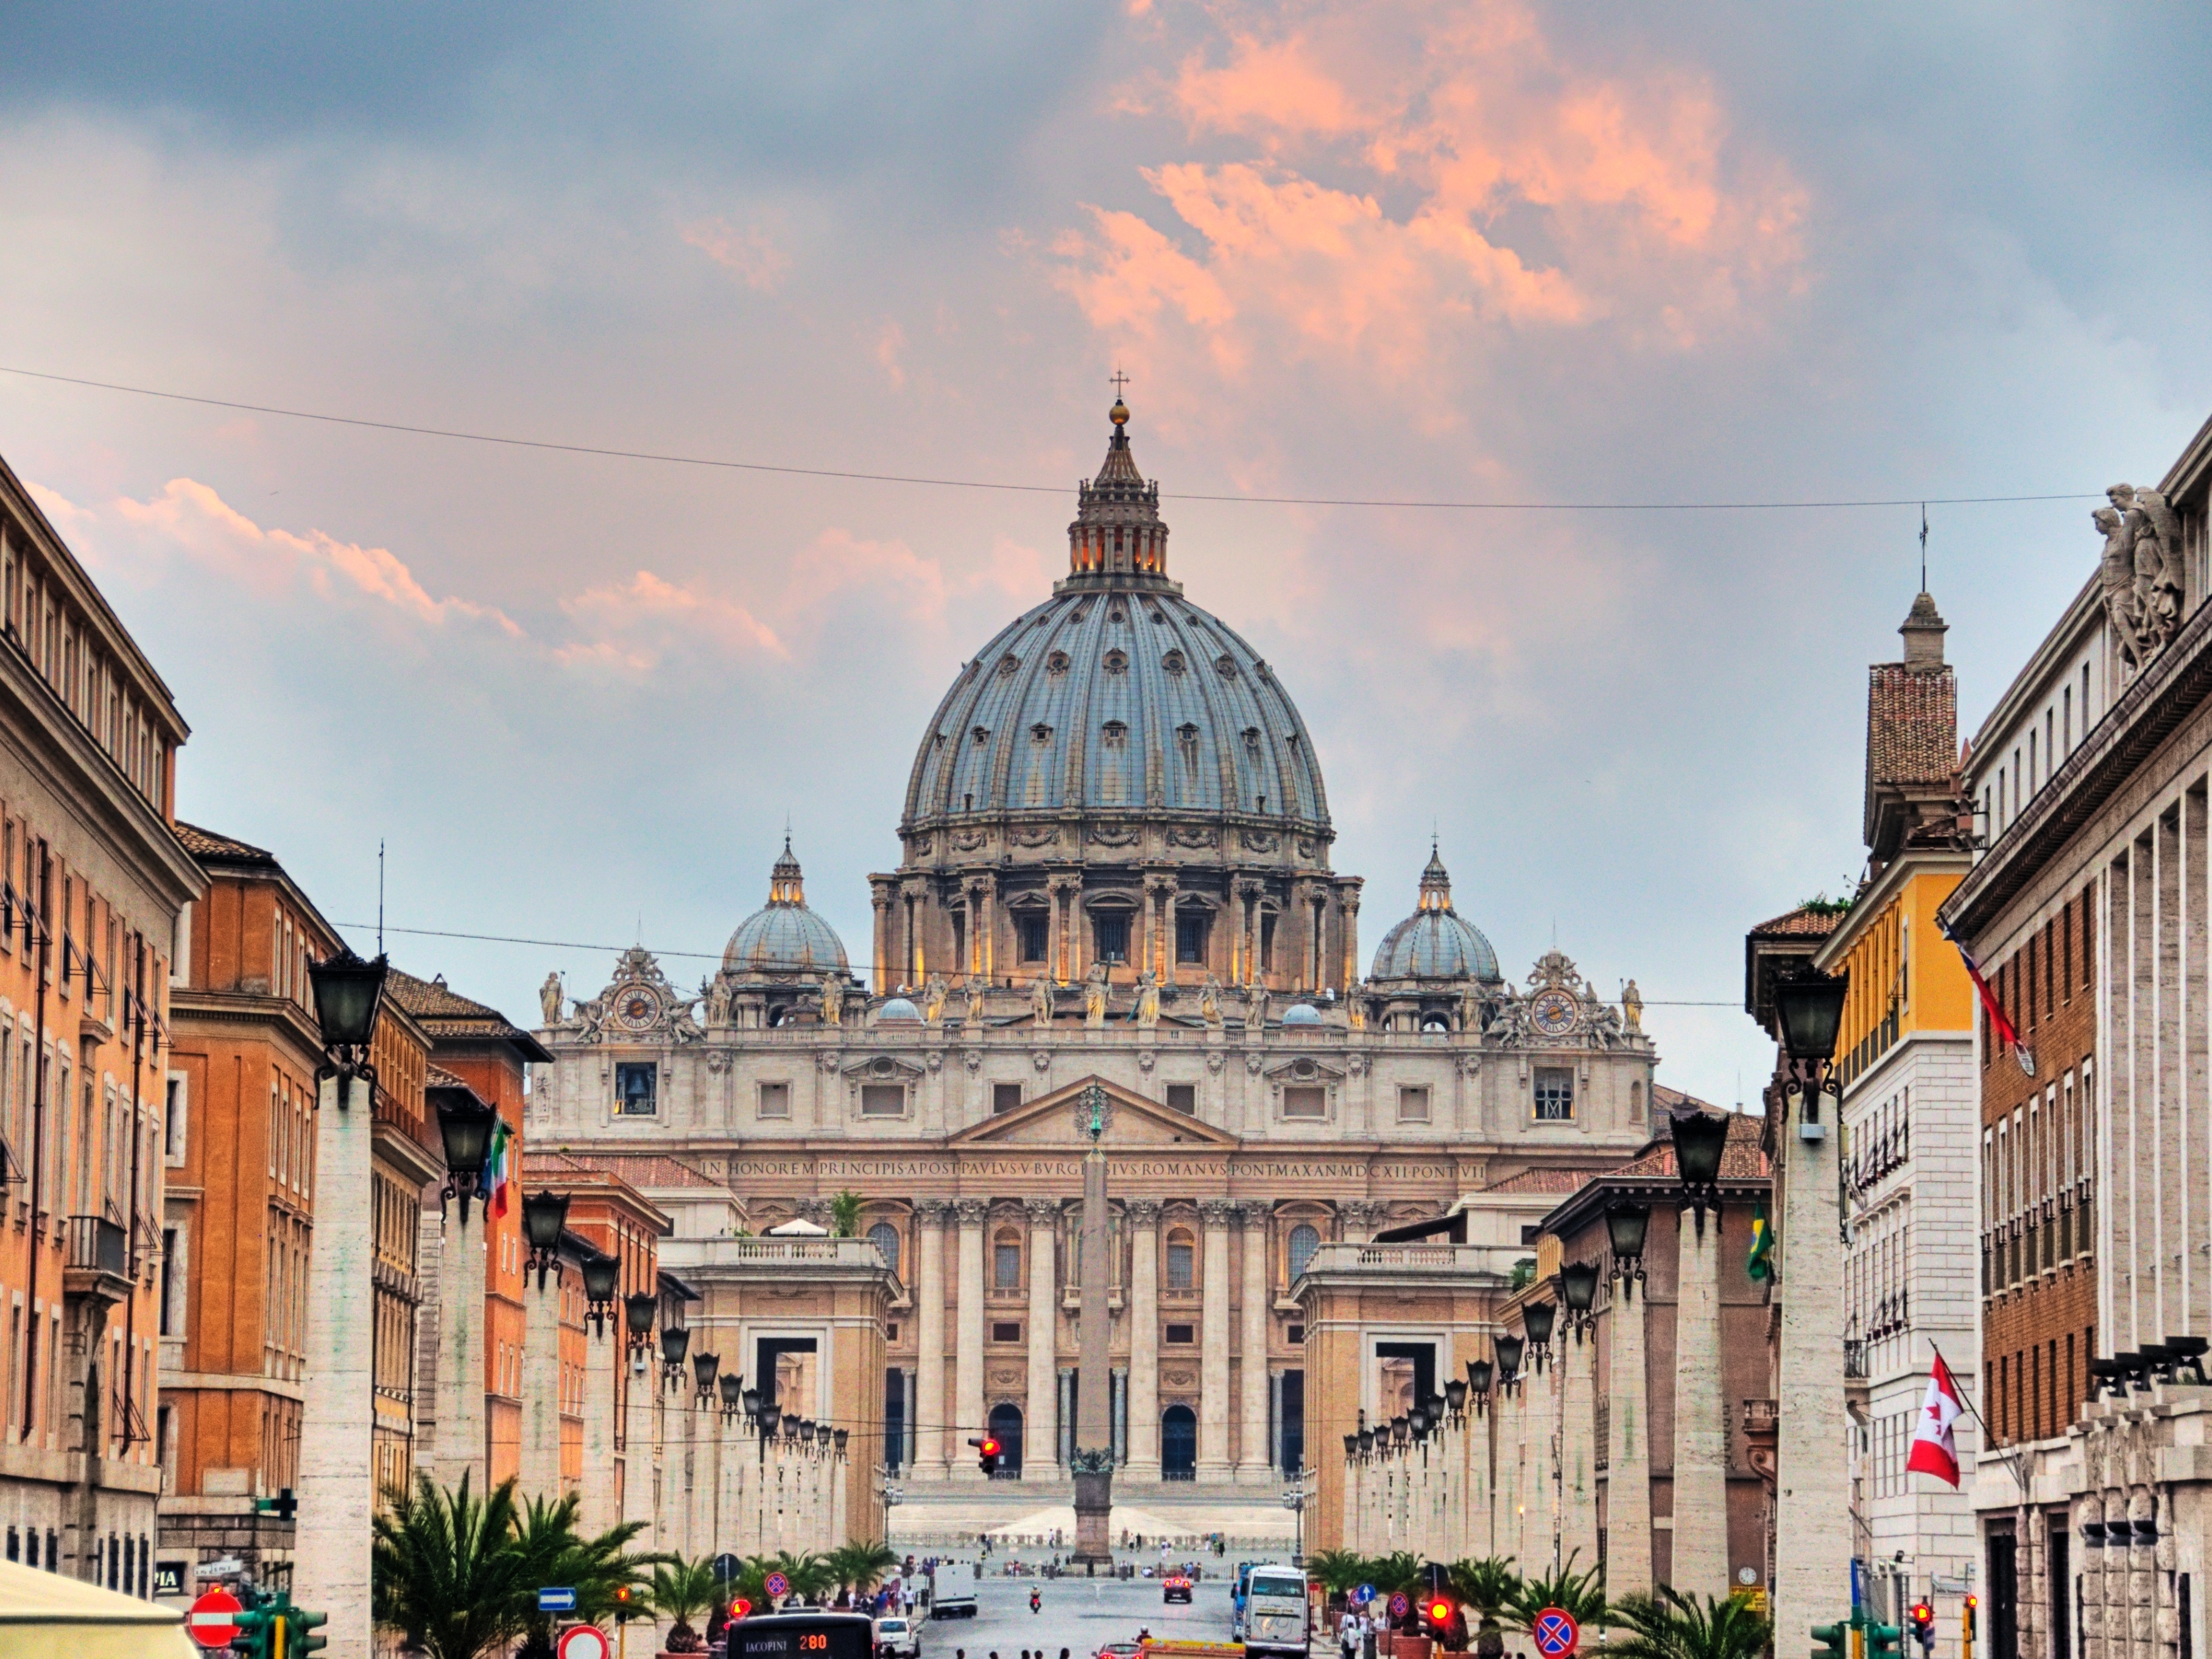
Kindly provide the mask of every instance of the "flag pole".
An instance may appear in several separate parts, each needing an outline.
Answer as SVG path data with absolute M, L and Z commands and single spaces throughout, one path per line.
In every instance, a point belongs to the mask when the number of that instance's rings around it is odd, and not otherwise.
M 2029 1500 L 2029 1484 L 2018 1454 L 1996 1443 L 1997 1438 L 1980 1412 L 1973 1398 L 1960 1389 L 1959 1396 L 1984 1436 L 1984 1447 L 1996 1452 L 2007 1463 L 2024 1504 Z M 1931 1352 L 1947 1372 L 1955 1379 L 1956 1374 L 1941 1352 L 1940 1346 L 1930 1338 Z

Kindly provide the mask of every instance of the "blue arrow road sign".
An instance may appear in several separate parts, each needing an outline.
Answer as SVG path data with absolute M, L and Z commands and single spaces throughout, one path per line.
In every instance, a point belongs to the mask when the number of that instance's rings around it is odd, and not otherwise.
M 577 1598 L 574 1589 L 568 1587 L 545 1587 L 538 1590 L 538 1609 L 542 1613 L 568 1613 L 575 1610 Z
M 1352 1598 L 1356 1604 L 1364 1606 L 1372 1601 L 1376 1593 L 1372 1584 L 1362 1583 L 1355 1588 L 1352 1593 Z

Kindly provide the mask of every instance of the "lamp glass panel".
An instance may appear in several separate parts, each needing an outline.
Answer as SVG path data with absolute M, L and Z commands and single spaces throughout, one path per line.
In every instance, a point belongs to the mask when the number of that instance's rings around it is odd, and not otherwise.
M 1710 1186 L 1717 1181 L 1728 1131 L 1726 1116 L 1692 1111 L 1672 1119 L 1672 1133 L 1680 1178 L 1686 1186 Z
M 1609 1241 L 1613 1255 L 1626 1259 L 1640 1258 L 1644 1249 L 1650 1216 L 1649 1207 L 1642 1205 L 1623 1205 L 1608 1211 L 1606 1218 Z
M 1587 1312 L 1593 1304 L 1598 1274 L 1595 1264 L 1588 1262 L 1565 1264 L 1560 1273 L 1560 1289 L 1563 1300 L 1570 1311 L 1578 1314 Z
M 1775 988 L 1777 1008 L 1782 1023 L 1784 1048 L 1795 1061 L 1832 1060 L 1848 990 L 1848 976 L 1808 973 L 1779 981 Z
M 533 1251 L 549 1252 L 556 1248 L 565 1226 L 569 1201 L 566 1194 L 539 1192 L 526 1195 L 523 1206 L 523 1228 L 527 1243 Z

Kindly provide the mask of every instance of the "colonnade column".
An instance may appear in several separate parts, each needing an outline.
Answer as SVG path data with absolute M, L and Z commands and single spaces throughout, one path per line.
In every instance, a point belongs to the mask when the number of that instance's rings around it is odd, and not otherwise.
M 436 1370 L 437 1416 L 432 1455 L 436 1479 L 440 1485 L 457 1487 L 466 1474 L 472 1493 L 486 1487 L 486 1358 L 484 1351 L 487 1227 L 482 1205 L 469 1212 L 469 1200 L 447 1209 L 440 1262 L 439 1360 Z
M 645 1347 L 623 1350 L 623 1363 L 632 1365 L 632 1374 L 627 1378 L 622 1503 L 623 1520 L 644 1522 L 646 1529 L 637 1536 L 636 1547 L 641 1553 L 665 1550 L 659 1528 L 655 1405 L 657 1370 L 649 1339 Z M 644 1368 L 638 1369 L 634 1355 L 644 1356 Z
M 1203 1242 L 1200 1400 L 1196 1475 L 1199 1480 L 1227 1480 L 1231 1474 L 1227 1443 L 1230 1382 L 1230 1275 L 1229 1230 L 1237 1206 L 1228 1200 L 1207 1200 L 1201 1204 Z
M 1159 1322 L 1158 1289 L 1160 1206 L 1158 1200 L 1132 1200 L 1124 1206 L 1124 1216 L 1131 1236 L 1131 1274 L 1129 1307 L 1130 1351 L 1128 1411 L 1128 1462 L 1134 1479 L 1157 1479 L 1160 1466 L 1160 1412 L 1158 1390 Z
M 983 1199 L 960 1199 L 955 1205 L 957 1229 L 957 1257 L 955 1394 L 951 1437 L 957 1442 L 982 1431 L 984 1425 L 984 1231 L 988 1206 Z M 983 1477 L 970 1461 L 960 1458 L 951 1465 L 956 1480 L 976 1480 Z
M 583 1395 L 580 1522 L 586 1535 L 595 1536 L 619 1523 L 616 1500 L 614 1440 L 617 1369 L 622 1359 L 622 1344 L 616 1334 L 622 1318 L 622 1304 L 617 1298 L 611 1312 L 587 1323 Z
M 1837 1583 L 1848 1583 L 1852 1540 L 1847 1529 L 1832 1524 L 1837 1513 L 1848 1507 L 1848 1432 L 1843 1390 L 1832 1383 L 1844 1336 L 1841 1296 L 1791 1295 L 1783 1297 L 1778 1358 L 1778 1391 L 1789 1413 L 1789 1432 L 1778 1441 L 1773 1605 L 1777 1645 L 1832 1615 Z M 1831 1287 L 1843 1281 L 1843 1251 L 1838 1227 L 1838 1139 L 1826 1136 L 1808 1139 L 1785 1127 L 1774 1137 L 1780 1158 L 1785 1161 L 1781 1240 L 1789 1285 Z M 1840 1096 L 1824 1090 L 1808 1103 L 1802 1090 L 1788 1092 L 1789 1116 L 1803 1128 L 1810 1103 L 1817 1120 L 1806 1133 L 1841 1123 Z M 2035 1599 L 2021 1597 L 2022 1651 L 2036 1651 L 2031 1613 Z M 2033 1553 L 2041 1527 L 2039 1510 L 2037 1525 L 2021 1527 L 2021 1547 Z
M 1726 1524 L 1726 1408 L 1722 1389 L 1720 1281 L 1722 1258 L 1718 1216 L 1695 1218 L 1686 1209 L 1678 1213 L 1679 1257 L 1674 1419 L 1673 1557 L 1668 1581 L 1683 1594 L 1724 1598 L 1730 1591 Z
M 1239 1446 L 1235 1478 L 1242 1484 L 1269 1484 L 1273 1474 L 1268 1437 L 1269 1411 L 1269 1373 L 1268 1362 L 1271 1200 L 1244 1200 L 1238 1206 L 1243 1220 L 1243 1249 Z
M 1559 1518 L 1562 1562 L 1579 1557 L 1579 1571 L 1598 1563 L 1595 1462 L 1596 1340 L 1594 1333 L 1586 1330 L 1560 1340 L 1562 1401 L 1561 1471 L 1564 1510 Z
M 1057 1301 L 1056 1225 L 1061 1208 L 1059 1199 L 1033 1197 L 1024 1200 L 1029 1224 L 1030 1308 L 1029 1312 L 1027 1394 L 1023 1436 L 1022 1474 L 1024 1480 L 1057 1478 L 1058 1432 Z
M 1650 1449 L 1648 1437 L 1645 1327 L 1646 1308 L 1632 1298 L 1635 1280 L 1625 1277 L 1614 1279 L 1607 1322 L 1610 1364 L 1608 1424 L 1607 1582 L 1620 1594 L 1650 1591 L 1654 1582 L 1650 1515 Z
M 947 1419 L 945 1383 L 945 1226 L 950 1203 L 941 1199 L 922 1199 L 916 1202 L 918 1268 L 916 1289 L 917 1358 L 915 1415 L 917 1425 L 914 1476 L 922 1481 L 944 1480 L 947 1473 L 945 1424 Z
M 518 1498 L 556 1500 L 562 1495 L 561 1448 L 561 1283 L 557 1273 L 547 1273 L 539 1284 L 532 1285 L 526 1268 L 526 1327 L 521 1369 L 522 1422 L 518 1465 Z

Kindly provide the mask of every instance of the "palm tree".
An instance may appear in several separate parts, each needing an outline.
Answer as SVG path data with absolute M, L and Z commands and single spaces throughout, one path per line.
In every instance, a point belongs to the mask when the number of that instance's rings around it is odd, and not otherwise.
M 1425 1568 L 1420 1558 L 1407 1551 L 1397 1551 L 1387 1555 L 1370 1558 L 1364 1564 L 1366 1576 L 1364 1581 L 1372 1584 L 1379 1595 L 1385 1596 L 1402 1591 L 1410 1597 L 1426 1587 Z
M 516 1519 L 514 1480 L 505 1481 L 480 1500 L 471 1495 L 466 1473 L 457 1489 L 443 1492 L 423 1474 L 411 1491 L 395 1488 L 387 1493 L 387 1507 L 373 1518 L 372 1605 L 376 1625 L 403 1635 L 408 1646 L 422 1650 L 434 1659 L 478 1659 L 517 1635 L 519 1597 L 537 1589 L 524 1555 L 513 1546 Z
M 830 1553 L 829 1558 L 836 1583 L 860 1595 L 873 1589 L 900 1560 L 899 1555 L 878 1540 L 853 1540 Z
M 1516 1605 L 1522 1590 L 1522 1578 L 1513 1570 L 1513 1557 L 1462 1559 L 1448 1569 L 1447 1585 L 1455 1597 L 1476 1613 L 1473 1631 L 1477 1655 L 1491 1659 L 1503 1652 L 1504 1644 L 1500 1620 L 1501 1612 Z
M 655 1567 L 647 1598 L 654 1612 L 672 1620 L 665 1650 L 672 1653 L 703 1652 L 706 1644 L 690 1622 L 694 1615 L 705 1613 L 717 1601 L 719 1587 L 710 1559 L 702 1557 L 690 1561 L 673 1556 Z
M 553 1653 L 553 1617 L 537 1611 L 534 1588 L 550 1584 L 574 1587 L 577 1597 L 573 1618 L 595 1624 L 615 1610 L 615 1592 L 619 1586 L 642 1587 L 645 1571 L 659 1558 L 627 1553 L 623 1547 L 645 1528 L 643 1521 L 626 1522 L 588 1540 L 576 1531 L 581 1500 L 573 1492 L 557 1500 L 534 1498 L 517 1515 L 513 1546 L 526 1564 L 518 1613 L 525 1636 L 515 1659 L 550 1659 Z
M 1332 1600 L 1338 1599 L 1364 1580 L 1364 1560 L 1354 1552 L 1339 1549 L 1317 1552 L 1307 1557 L 1305 1570 L 1310 1580 L 1321 1584 Z
M 834 1236 L 839 1237 L 856 1237 L 862 1212 L 863 1200 L 860 1194 L 847 1188 L 836 1194 L 831 1200 L 830 1210 Z
M 801 1601 L 817 1602 L 836 1587 L 836 1570 L 829 1555 L 811 1552 L 795 1556 L 787 1552 L 779 1553 L 766 1563 L 768 1569 L 781 1572 L 790 1585 L 791 1596 Z
M 1772 1637 L 1771 1620 L 1753 1610 L 1746 1599 L 1733 1595 L 1722 1601 L 1707 1595 L 1701 1608 L 1695 1599 L 1662 1584 L 1658 1589 L 1660 1599 L 1638 1593 L 1625 1597 L 1612 1607 L 1613 1622 L 1631 1632 L 1626 1640 L 1610 1643 L 1607 1650 L 1613 1659 L 1759 1659 Z
M 1565 1566 L 1553 1575 L 1524 1579 L 1511 1601 L 1516 1628 L 1532 1632 L 1536 1616 L 1547 1608 L 1557 1607 L 1569 1613 L 1579 1626 L 1595 1626 L 1606 1623 L 1607 1606 L 1601 1569 L 1594 1568 L 1578 1575 L 1573 1570 L 1579 1551 L 1571 1552 Z

